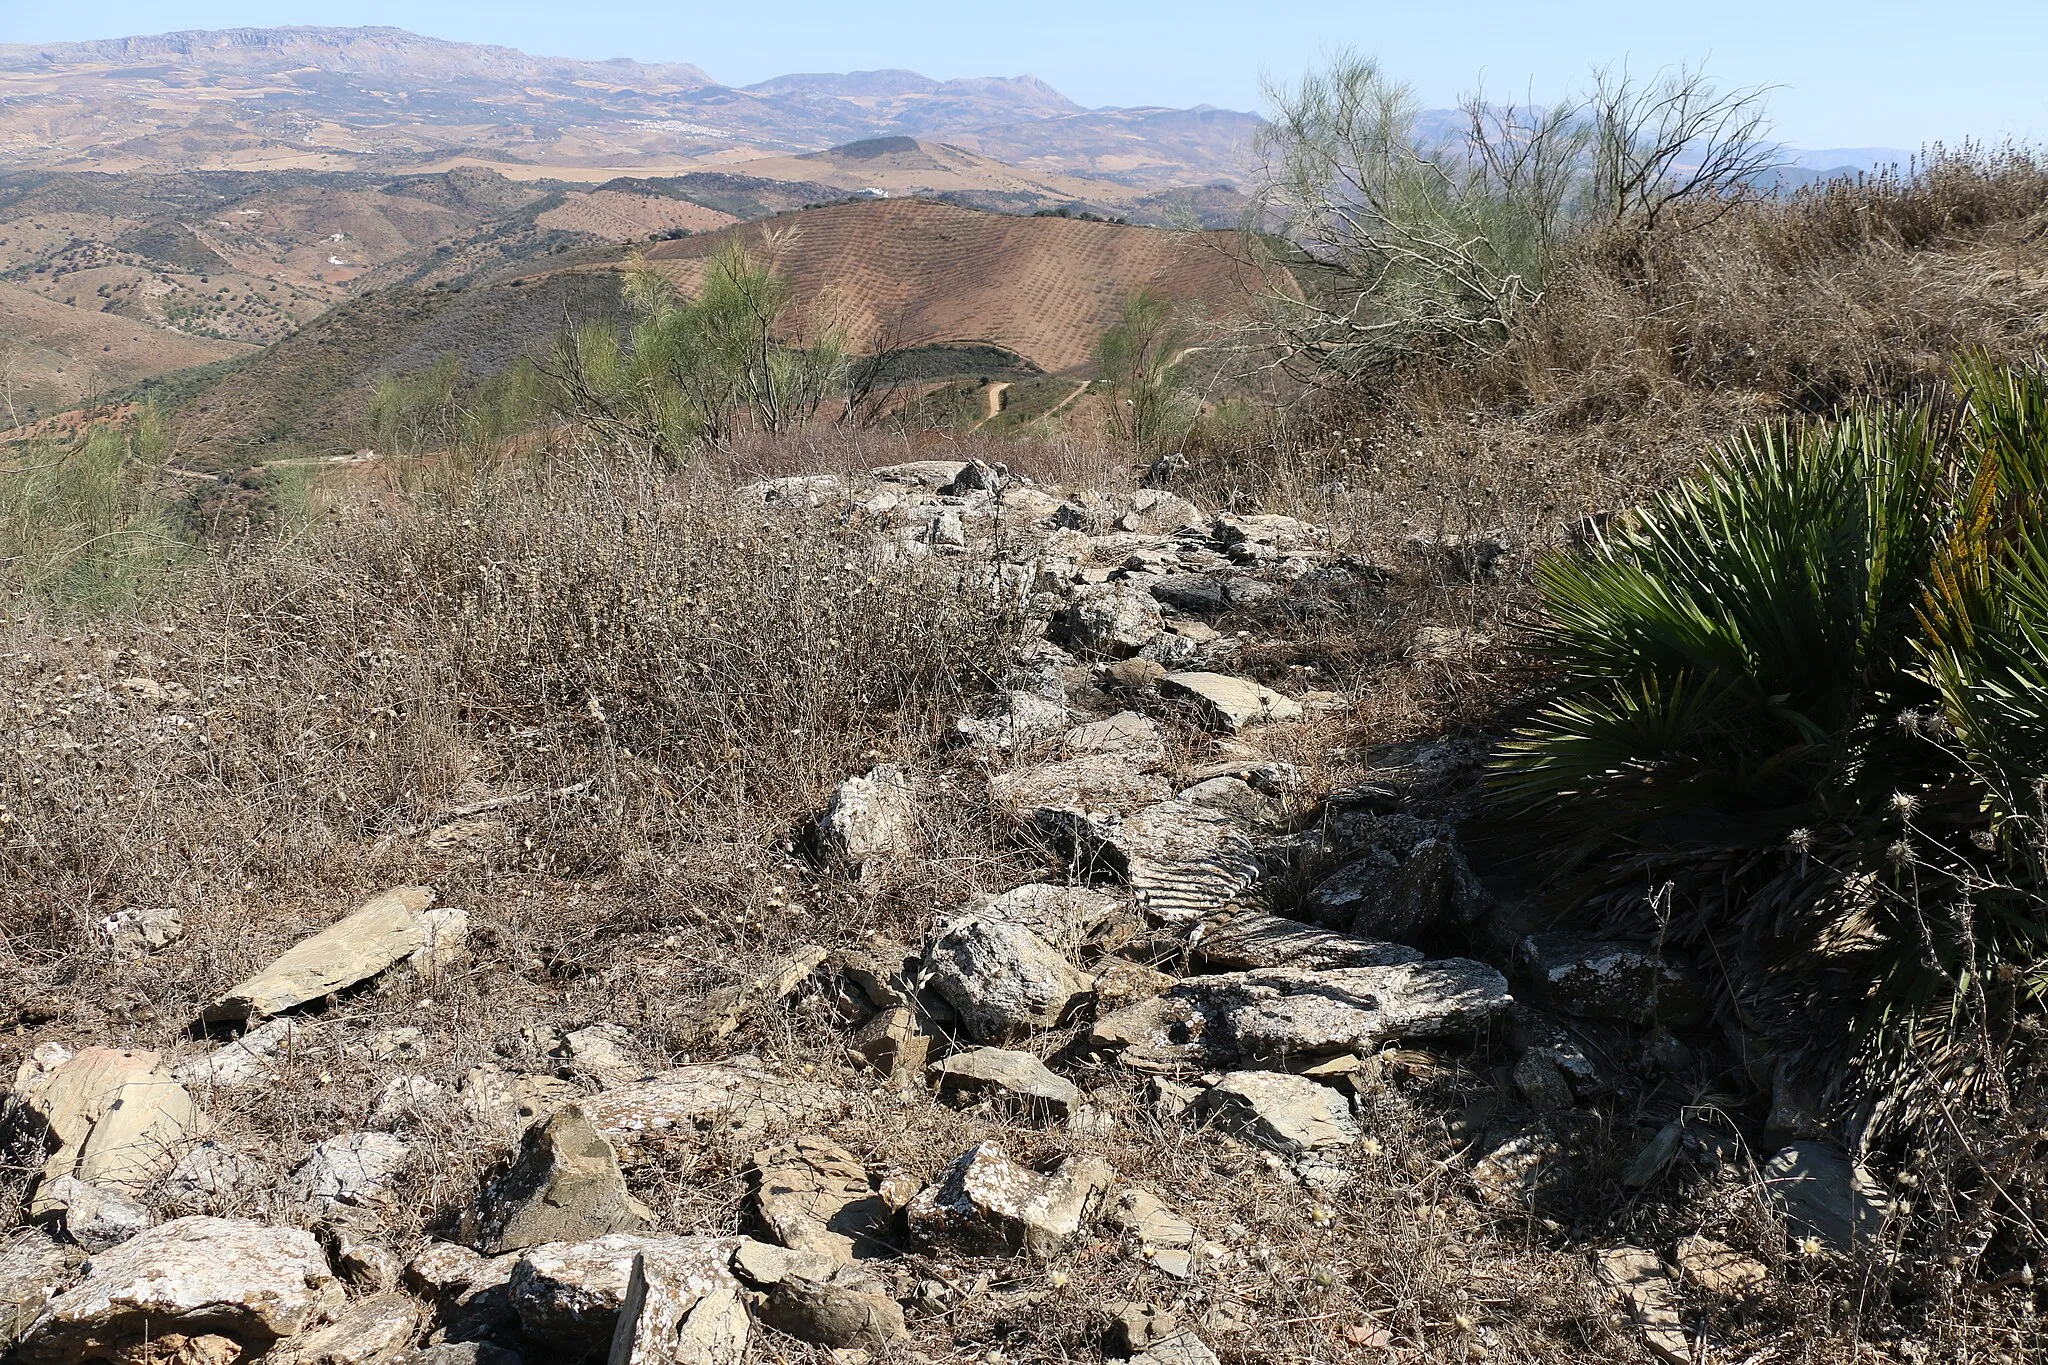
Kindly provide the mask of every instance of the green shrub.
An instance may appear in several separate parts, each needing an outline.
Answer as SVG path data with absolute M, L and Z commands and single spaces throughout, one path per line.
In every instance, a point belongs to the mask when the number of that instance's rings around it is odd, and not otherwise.
M 2048 912 L 2042 907 L 2041 783 L 2048 759 L 2048 372 L 1973 361 L 1957 367 L 1953 397 L 1914 406 L 1868 408 L 1812 425 L 1772 424 L 1720 450 L 1699 475 L 1538 570 L 1543 604 L 1535 645 L 1552 670 L 1553 693 L 1500 750 L 1495 776 L 1500 797 L 1551 833 L 1552 891 L 1583 920 L 1688 947 L 1725 976 L 1724 1015 L 1818 1071 L 1858 1059 L 1883 1087 L 1989 1080 L 1999 1068 L 1971 1065 L 2004 1048 L 2016 1021 L 2048 994 Z

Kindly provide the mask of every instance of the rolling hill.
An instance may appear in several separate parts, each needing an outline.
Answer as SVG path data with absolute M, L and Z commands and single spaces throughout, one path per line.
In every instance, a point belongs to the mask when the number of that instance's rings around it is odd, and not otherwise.
M 250 354 L 251 346 L 181 334 L 128 318 L 70 306 L 12 284 L 0 283 L 0 427 L 9 427 L 38 418 L 147 378 Z

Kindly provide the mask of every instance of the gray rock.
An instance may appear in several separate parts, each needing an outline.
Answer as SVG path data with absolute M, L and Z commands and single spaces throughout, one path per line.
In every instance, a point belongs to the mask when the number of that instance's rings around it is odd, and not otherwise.
M 218 1212 L 219 1206 L 256 1184 L 262 1176 L 258 1164 L 246 1155 L 212 1141 L 205 1141 L 191 1148 L 165 1178 L 159 1189 L 160 1196 L 168 1206 L 181 1213 Z
M 799 1339 L 834 1348 L 883 1348 L 908 1337 L 903 1311 L 879 1277 L 854 1266 L 836 1266 L 824 1275 L 793 1273 L 782 1275 L 769 1288 L 759 1314 L 766 1325 Z
M 53 1182 L 68 1177 L 101 1190 L 138 1195 L 164 1175 L 203 1131 L 204 1120 L 188 1092 L 161 1068 L 155 1052 L 89 1047 L 74 1055 L 57 1045 L 45 1043 L 18 1070 L 6 1106 L 5 1132 L 14 1140 L 45 1154 L 29 1216 L 43 1218 L 56 1210 L 43 1192 Z
M 846 1107 L 846 1096 L 835 1087 L 774 1071 L 752 1056 L 741 1056 L 722 1062 L 689 1066 L 577 1101 L 594 1126 L 617 1146 L 645 1133 L 677 1129 L 719 1133 L 733 1140 L 752 1140 L 797 1126 L 838 1117 Z
M 969 915 L 940 928 L 925 949 L 925 970 L 933 988 L 958 1011 L 963 1029 L 976 1041 L 1007 1044 L 1035 1031 L 1058 1026 L 1087 999 L 1092 983 L 1052 947 L 1023 925 Z
M 961 1155 L 911 1201 L 906 1211 L 914 1243 L 928 1250 L 964 1255 L 1003 1256 L 1024 1252 L 1039 1259 L 1055 1254 L 1075 1237 L 1114 1179 L 1114 1172 L 1096 1158 L 1070 1157 L 1050 1174 L 1040 1174 L 1011 1161 L 993 1143 L 983 1142 Z
M 88 1252 L 97 1253 L 109 1249 L 155 1226 L 158 1220 L 148 1207 L 118 1192 L 99 1190 L 67 1176 L 48 1183 L 39 1190 L 39 1202 L 61 1209 L 65 1234 Z
M 273 1016 L 369 980 L 412 955 L 427 943 L 423 917 L 435 894 L 426 887 L 408 886 L 393 889 L 375 897 L 329 928 L 295 945 L 258 973 L 231 988 L 206 1007 L 203 1017 L 209 1022 L 232 1022 Z
M 1709 1014 L 1709 1001 L 1702 983 L 1688 968 L 1641 945 L 1595 938 L 1569 931 L 1553 931 L 1527 936 L 1517 954 L 1534 983 L 1540 1001 L 1550 1008 L 1583 1018 L 1620 1020 L 1643 1026 L 1658 1024 L 1668 1028 L 1684 1028 L 1702 1023 Z
M 1360 966 L 1388 966 L 1422 961 L 1422 952 L 1404 945 L 1359 937 L 1268 914 L 1249 912 L 1204 924 L 1189 946 L 1194 960 L 1207 971 L 1231 972 L 1280 967 L 1315 970 Z
M 1163 801 L 1107 826 L 1080 846 L 1085 864 L 1107 868 L 1124 879 L 1140 909 L 1156 923 L 1186 924 L 1213 914 L 1233 903 L 1258 881 L 1262 869 L 1253 843 L 1228 816 L 1181 801 Z
M 1309 896 L 1310 913 L 1319 921 L 1367 937 L 1403 941 L 1453 925 L 1471 924 L 1491 902 L 1457 845 L 1445 835 L 1433 833 L 1404 847 L 1394 840 L 1376 845 L 1325 880 Z M 1417 822 L 1399 818 L 1380 823 L 1388 831 Z
M 385 1202 L 396 1179 L 411 1157 L 411 1146 L 392 1134 L 377 1132 L 349 1132 L 319 1142 L 293 1174 L 287 1188 L 295 1199 L 330 1210 L 338 1206 L 362 1206 Z
M 1124 906 L 1120 898 L 1092 888 L 1035 883 L 1019 886 L 973 906 L 975 916 L 1022 925 L 1059 950 L 1073 952 L 1099 935 L 1118 915 Z
M 1791 1144 L 1774 1155 L 1764 1168 L 1764 1181 L 1795 1237 L 1813 1237 L 1833 1252 L 1849 1254 L 1870 1249 L 1881 1236 L 1892 1211 L 1890 1197 L 1866 1169 L 1819 1142 L 1805 1141 Z
M 371 1121 L 381 1126 L 391 1127 L 435 1107 L 445 1096 L 444 1088 L 425 1075 L 411 1073 L 392 1077 L 378 1093 L 370 1112 Z
M 1254 725 L 1298 719 L 1302 710 L 1296 702 L 1250 680 L 1209 672 L 1194 671 L 1166 674 L 1158 684 L 1161 695 L 1190 701 L 1212 728 L 1233 734 Z
M 402 1293 L 378 1293 L 351 1302 L 331 1323 L 302 1332 L 265 1356 L 263 1365 L 385 1365 L 403 1354 L 420 1327 L 421 1311 L 415 1300 Z
M 996 1095 L 1015 1102 L 1029 1111 L 1065 1117 L 1081 1105 L 1081 1091 L 1029 1053 L 993 1048 L 981 1048 L 955 1054 L 929 1067 L 940 1094 Z
M 1150 592 L 1160 603 L 1175 610 L 1195 615 L 1219 615 L 1228 608 L 1222 580 L 1204 574 L 1184 573 L 1169 573 L 1152 580 L 1148 585 Z
M 496 1255 L 548 1242 L 582 1242 L 614 1233 L 642 1231 L 653 1223 L 653 1214 L 627 1192 L 613 1146 L 573 1104 L 530 1127 L 511 1166 L 484 1185 L 462 1220 L 462 1239 L 486 1255 Z
M 559 1061 L 564 1072 L 589 1078 L 604 1086 L 618 1086 L 644 1078 L 648 1073 L 638 1041 L 628 1029 L 614 1023 L 600 1022 L 576 1030 L 558 1033 L 549 1051 L 551 1056 Z
M 1075 651 L 1111 657 L 1128 657 L 1158 638 L 1165 628 L 1158 602 L 1148 593 L 1123 583 L 1105 583 L 1079 586 L 1052 623 L 1051 635 L 1059 643 Z
M 738 1359 L 747 1338 L 747 1317 L 738 1282 L 728 1268 L 732 1242 L 708 1238 L 668 1238 L 615 1234 L 588 1242 L 543 1244 L 523 1251 L 509 1278 L 508 1293 L 522 1331 L 536 1341 L 569 1353 L 601 1350 L 614 1341 L 637 1264 L 644 1287 L 629 1332 L 633 1353 L 625 1359 L 686 1360 L 702 1365 L 717 1365 Z M 693 1343 L 696 1355 L 680 1354 L 685 1340 Z
M 781 1247 L 824 1257 L 836 1264 L 885 1254 L 891 1249 L 893 1212 L 877 1190 L 866 1169 L 852 1154 L 824 1137 L 808 1135 L 755 1154 L 755 1208 L 763 1226 Z
M 990 794 L 999 809 L 1053 837 L 1072 843 L 1098 842 L 1117 817 L 1132 813 L 1169 797 L 1169 789 L 1163 778 L 1141 771 L 1125 754 L 1099 753 L 999 774 L 990 779 Z
M 907 848 L 916 815 L 909 780 L 898 766 L 886 764 L 875 767 L 865 776 L 845 779 L 835 790 L 819 820 L 820 843 L 829 855 L 857 869 L 882 856 L 901 853 Z
M 68 1365 L 80 1361 L 119 1358 L 118 1353 L 171 1334 L 224 1336 L 253 1354 L 335 1315 L 344 1296 L 315 1237 L 306 1231 L 233 1220 L 191 1216 L 165 1223 L 90 1259 L 79 1282 L 53 1297 L 20 1337 L 20 1359 L 27 1365 Z
M 861 1027 L 851 1041 L 852 1049 L 873 1068 L 904 1089 L 921 1078 L 933 1040 L 923 1032 L 915 1012 L 906 1006 L 880 1010 Z
M 306 1053 L 321 1029 L 311 1020 L 290 1017 L 270 1020 L 211 1051 L 181 1064 L 174 1073 L 179 1082 L 197 1091 L 226 1090 L 276 1084 L 286 1078 L 296 1066 L 303 1065 Z
M 1164 759 L 1166 751 L 1164 736 L 1156 722 L 1135 712 L 1121 711 L 1105 719 L 1082 724 L 1066 731 L 1061 744 L 1062 754 L 1071 757 L 1093 754 L 1117 754 L 1137 763 L 1155 763 Z
M 1679 1295 L 1657 1254 L 1644 1248 L 1624 1247 L 1595 1252 L 1596 1273 L 1637 1327 L 1653 1357 L 1670 1365 L 1691 1365 L 1694 1353 L 1682 1328 Z
M 1524 1053 L 1512 1069 L 1511 1078 L 1517 1090 L 1528 1105 L 1539 1113 L 1547 1113 L 1570 1108 L 1575 1098 L 1567 1078 L 1550 1059 L 1538 1051 L 1531 1050 Z
M 1133 1186 L 1122 1189 L 1107 1211 L 1105 1221 L 1146 1246 L 1183 1250 L 1194 1246 L 1196 1231 L 1190 1223 L 1148 1190 Z
M 1012 690 L 1005 695 L 1005 710 L 990 718 L 963 718 L 955 723 L 955 732 L 968 741 L 1001 751 L 1031 747 L 1067 730 L 1069 715 L 1065 704 L 1026 690 Z
M 524 1365 L 524 1358 L 516 1352 L 487 1341 L 467 1340 L 432 1344 L 408 1351 L 395 1358 L 395 1365 Z
M 137 961 L 161 951 L 184 936 L 182 912 L 175 907 L 135 907 L 120 911 L 106 918 L 102 924 L 109 946 L 116 957 L 124 961 Z
M 1182 802 L 1216 811 L 1244 826 L 1276 826 L 1285 819 L 1284 803 L 1254 788 L 1240 776 L 1222 775 L 1204 780 L 1182 791 L 1177 798 Z
M 1199 1109 L 1218 1126 L 1290 1156 L 1348 1146 L 1359 1139 L 1360 1131 L 1345 1099 L 1336 1090 L 1303 1077 L 1278 1072 L 1250 1071 L 1231 1074 L 1204 1093 Z
M 1181 1331 L 1155 1343 L 1141 1354 L 1131 1358 L 1129 1365 L 1221 1365 L 1216 1356 L 1192 1331 Z
M 7 1358 L 21 1329 L 36 1319 L 52 1296 L 64 1290 L 77 1276 L 86 1254 L 78 1247 L 60 1241 L 39 1227 L 17 1229 L 0 1242 L 0 1358 Z

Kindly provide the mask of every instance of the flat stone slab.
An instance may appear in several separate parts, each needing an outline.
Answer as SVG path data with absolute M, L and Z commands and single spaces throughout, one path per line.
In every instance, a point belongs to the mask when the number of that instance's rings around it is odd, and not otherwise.
M 705 1365 L 738 1360 L 749 1330 L 739 1284 L 728 1266 L 735 1243 L 730 1239 L 662 1237 L 616 1234 L 580 1243 L 548 1243 L 528 1249 L 515 1264 L 508 1282 L 508 1295 L 523 1332 L 538 1341 L 570 1352 L 602 1351 L 613 1340 L 635 1279 L 642 1281 L 628 1330 L 656 1341 L 666 1328 L 672 1348 L 677 1330 L 692 1324 L 711 1339 L 712 1349 L 699 1358 Z M 684 1357 L 656 1354 L 624 1358 L 675 1359 Z
M 392 889 L 368 901 L 345 918 L 291 948 L 258 973 L 230 988 L 204 1009 L 206 1022 L 233 1022 L 275 1015 L 369 980 L 427 946 L 427 932 L 423 917 L 435 894 L 426 887 L 408 886 Z
M 1193 671 L 1169 673 L 1157 684 L 1161 695 L 1191 701 L 1211 727 L 1231 734 L 1258 724 L 1298 719 L 1302 713 L 1298 703 L 1251 680 L 1211 672 Z
M 1274 1150 L 1293 1155 L 1344 1147 L 1358 1140 L 1361 1132 L 1345 1098 L 1335 1089 L 1306 1078 L 1281 1072 L 1243 1071 L 1228 1076 L 1204 1093 L 1198 1107 L 1215 1124 Z
M 779 1074 L 750 1057 L 686 1067 L 576 1101 L 600 1133 L 615 1143 L 628 1143 L 642 1134 L 678 1129 L 722 1133 L 749 1140 L 840 1115 L 846 1108 L 846 1096 L 835 1087 Z
M 954 1054 L 928 1068 L 941 1093 L 998 1094 L 1027 1106 L 1064 1117 L 1080 1106 L 1081 1091 L 1071 1082 L 1051 1071 L 1040 1059 L 1028 1053 L 995 1048 L 980 1048 Z
M 1269 914 L 1247 913 L 1205 924 L 1190 946 L 1191 955 L 1207 971 L 1230 972 L 1285 967 L 1301 970 L 1321 970 L 1361 966 L 1391 966 L 1421 961 L 1425 954 L 1405 945 L 1364 938 Z

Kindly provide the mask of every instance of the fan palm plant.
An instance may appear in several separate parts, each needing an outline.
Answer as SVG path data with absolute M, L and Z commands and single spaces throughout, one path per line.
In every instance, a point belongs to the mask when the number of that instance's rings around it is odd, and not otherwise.
M 2048 942 L 2039 853 L 2040 780 L 2048 776 L 2048 373 L 1972 360 L 1958 366 L 1953 395 L 1917 405 L 1864 408 L 1822 423 L 1772 423 L 1718 451 L 1695 478 L 1652 500 L 1586 549 L 1543 563 L 1536 649 L 1551 667 L 1552 693 L 1497 755 L 1496 792 L 1511 808 L 1550 827 L 1551 890 L 1578 919 L 1691 947 L 1725 976 L 1724 1012 L 1818 1072 L 1858 1059 L 1875 1082 L 1894 1089 L 1910 1076 L 1953 1081 L 1992 1039 L 1984 1020 L 2041 999 Z

